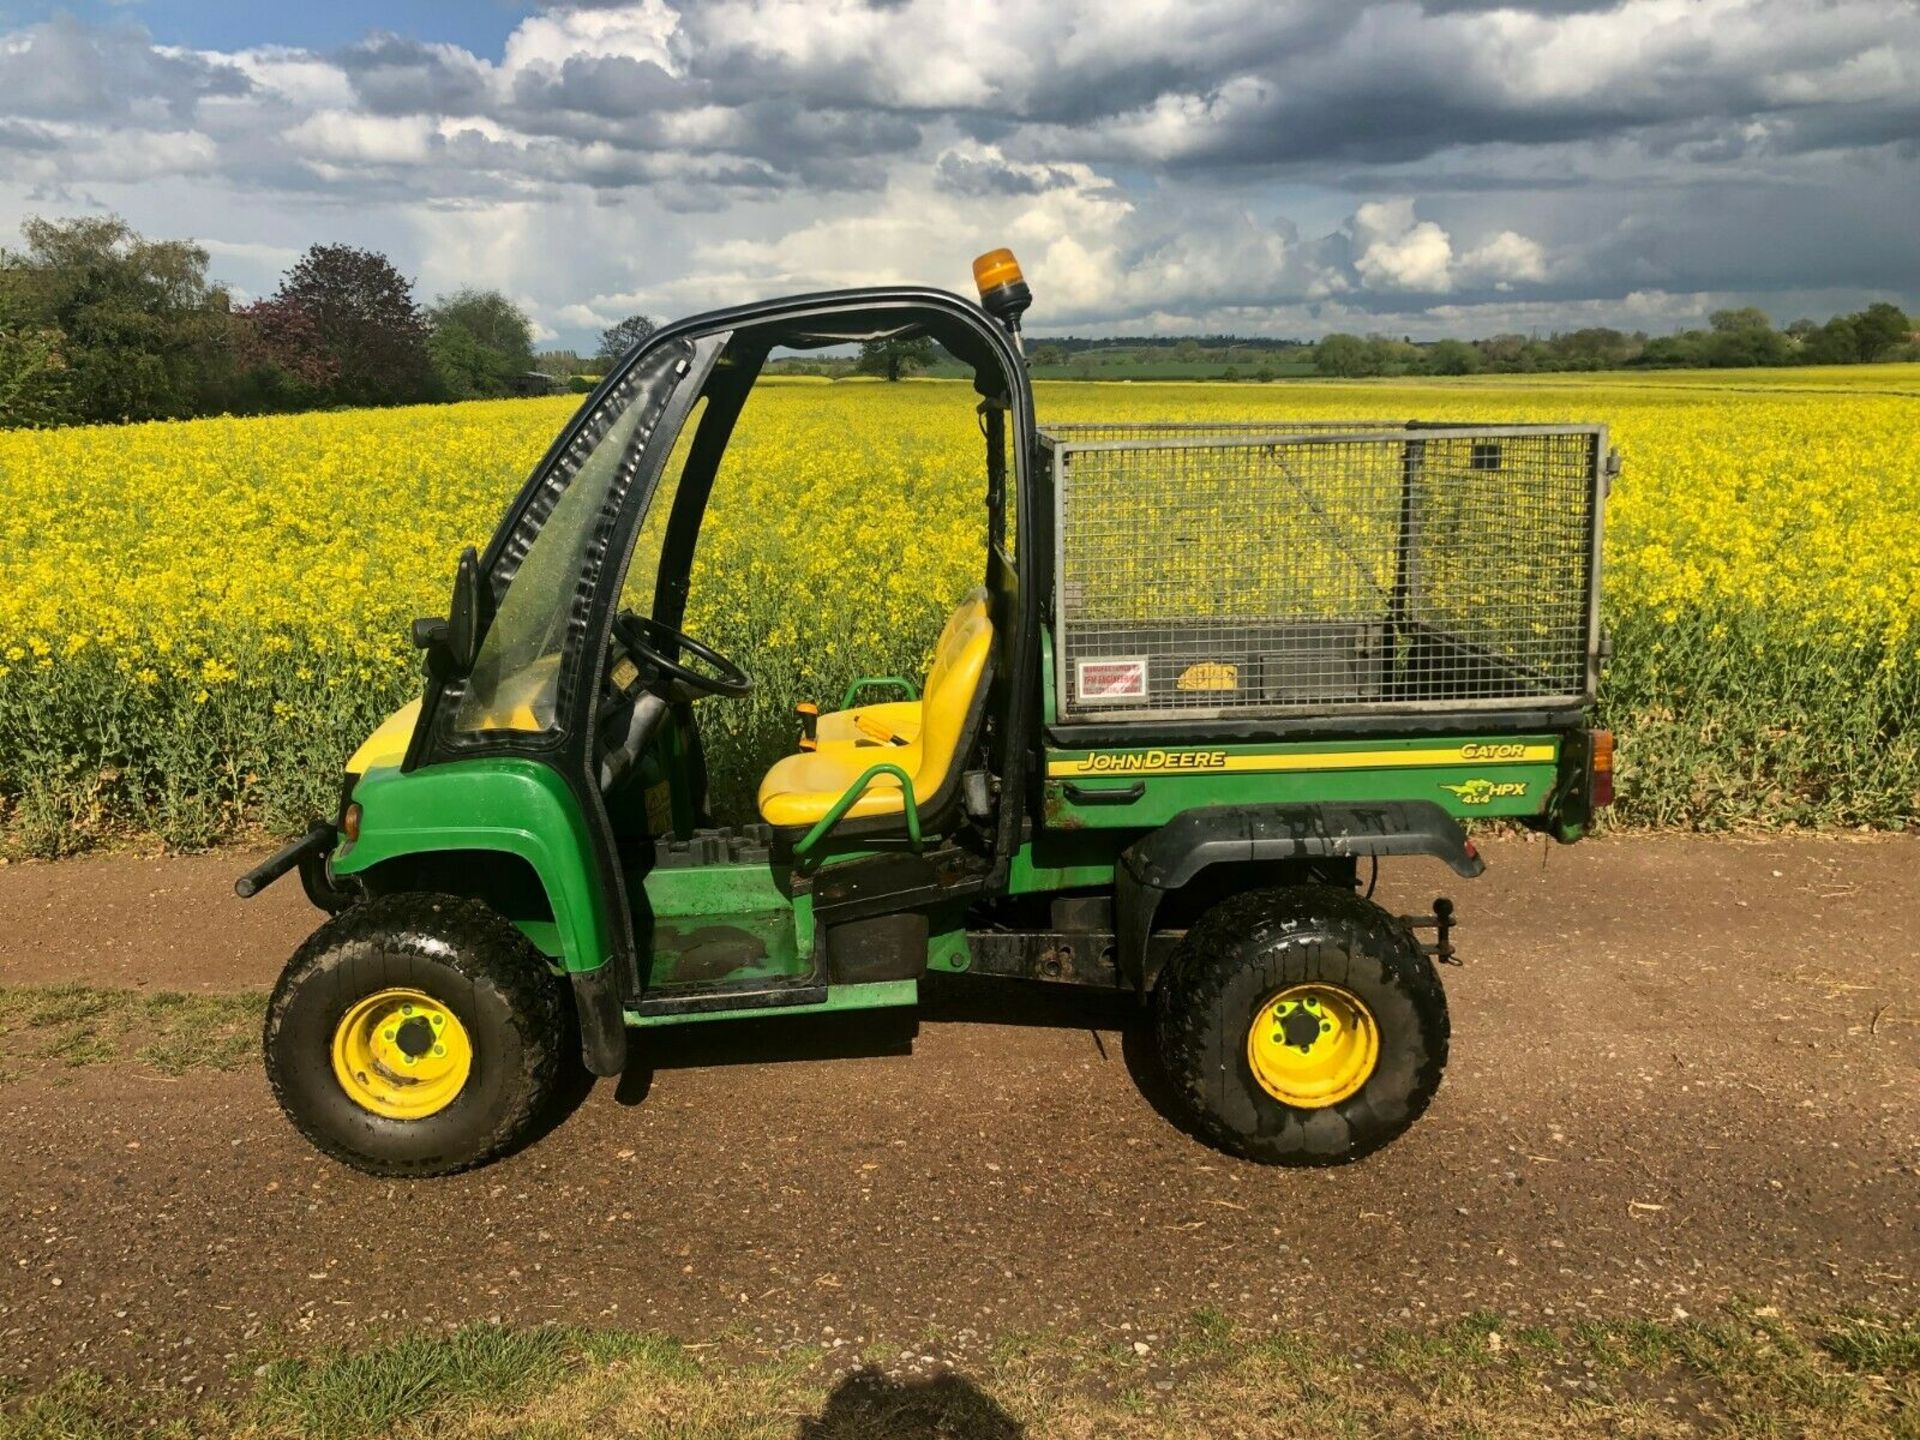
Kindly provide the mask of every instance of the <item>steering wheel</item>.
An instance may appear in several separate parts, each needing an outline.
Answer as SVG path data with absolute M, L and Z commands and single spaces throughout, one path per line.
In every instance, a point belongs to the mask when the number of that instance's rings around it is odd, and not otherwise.
M 645 688 L 664 688 L 662 681 L 676 682 L 694 695 L 745 696 L 752 690 L 753 680 L 740 666 L 675 628 L 652 618 L 625 611 L 616 614 L 613 624 L 615 634 L 631 656 L 652 672 L 653 682 Z M 702 662 L 706 669 L 694 669 L 675 656 L 687 654 Z

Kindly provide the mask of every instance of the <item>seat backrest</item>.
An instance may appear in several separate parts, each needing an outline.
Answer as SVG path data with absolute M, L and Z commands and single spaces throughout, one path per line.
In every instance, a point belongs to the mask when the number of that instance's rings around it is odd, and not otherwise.
M 957 637 L 989 603 L 989 595 L 986 587 L 980 585 L 967 594 L 955 607 L 944 624 L 934 646 L 934 658 L 927 679 L 928 687 L 932 685 L 935 672 L 939 669 L 943 655 L 948 654 L 958 642 Z
M 966 759 L 959 753 L 986 686 L 994 635 L 983 588 L 968 596 L 954 612 L 941 632 L 923 690 L 920 763 L 914 778 L 914 792 L 924 800 L 942 790 L 953 768 Z

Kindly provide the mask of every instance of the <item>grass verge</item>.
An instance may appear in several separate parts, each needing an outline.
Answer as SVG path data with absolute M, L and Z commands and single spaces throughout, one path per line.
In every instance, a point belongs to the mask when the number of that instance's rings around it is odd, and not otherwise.
M 1920 1316 L 1857 1313 L 1789 1320 L 1770 1307 L 1746 1307 L 1697 1320 L 1594 1322 L 1556 1329 L 1517 1326 L 1485 1314 L 1430 1331 L 1388 1330 L 1360 1350 L 1235 1326 L 1220 1316 L 1200 1313 L 1141 1353 L 1130 1337 L 1038 1335 L 1002 1343 L 984 1360 L 930 1371 L 838 1370 L 811 1353 L 768 1359 L 705 1357 L 658 1337 L 558 1327 L 519 1331 L 489 1326 L 258 1366 L 238 1398 L 188 1409 L 172 1399 L 78 1374 L 0 1405 L 0 1440 L 87 1440 L 134 1431 L 217 1440 L 364 1440 L 381 1437 L 463 1440 L 619 1435 L 640 1440 L 790 1437 L 794 1440 L 1016 1440 L 1021 1437 L 1409 1436 L 1725 1436 L 1920 1437 Z
M 255 1055 L 266 996 L 257 993 L 204 995 L 103 988 L 74 983 L 49 986 L 0 986 L 0 1060 L 40 1060 L 72 1068 L 133 1058 L 167 1075 L 198 1069 L 233 1070 L 250 1063 Z

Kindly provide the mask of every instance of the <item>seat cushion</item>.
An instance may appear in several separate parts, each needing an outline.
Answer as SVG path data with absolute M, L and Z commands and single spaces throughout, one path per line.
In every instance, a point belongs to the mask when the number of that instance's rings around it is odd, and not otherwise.
M 765 822 L 780 827 L 804 827 L 816 823 L 869 767 L 883 762 L 898 765 L 910 775 L 916 775 L 921 757 L 918 746 L 898 746 L 867 743 L 842 743 L 784 757 L 769 769 L 758 791 L 758 807 Z M 885 774 L 876 777 L 847 813 L 850 818 L 903 815 L 903 794 L 897 777 Z

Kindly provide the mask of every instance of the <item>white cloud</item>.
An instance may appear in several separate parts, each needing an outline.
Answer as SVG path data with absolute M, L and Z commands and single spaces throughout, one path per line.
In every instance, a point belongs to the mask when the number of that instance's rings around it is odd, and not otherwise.
M 679 15 L 660 0 L 643 0 L 639 3 L 611 7 L 547 11 L 521 21 L 505 43 L 501 70 L 508 75 L 529 69 L 557 68 L 574 59 L 622 58 L 649 61 L 671 69 L 671 43 L 679 27 Z
M 224 57 L 205 55 L 208 60 L 223 58 L 244 74 L 256 89 L 278 100 L 305 109 L 348 108 L 355 102 L 349 77 L 338 65 L 305 51 L 275 46 L 237 51 Z
M 421 116 L 390 117 L 361 115 L 342 110 L 328 109 L 315 112 L 287 130 L 284 136 L 297 152 L 312 159 L 347 166 L 362 162 L 378 166 L 424 162 L 428 158 L 437 129 L 432 122 Z
M 1355 214 L 1353 226 L 1357 241 L 1363 248 L 1353 264 L 1363 284 L 1372 289 L 1444 293 L 1452 289 L 1452 247 L 1448 233 L 1433 221 L 1416 221 L 1411 198 L 1363 204 Z
M 574 341 L 638 308 L 661 313 L 797 288 L 908 279 L 967 289 L 966 259 L 998 242 L 1017 246 L 1037 287 L 1033 326 L 1409 329 L 1521 313 L 1631 316 L 1635 296 L 1867 296 L 1912 285 L 1911 241 L 1920 213 L 1920 8 L 1850 0 L 1630 0 L 1609 6 L 1326 0 L 971 0 L 638 0 L 579 9 L 553 4 L 521 17 L 495 57 L 423 36 L 376 35 L 326 55 L 277 45 L 223 52 L 154 45 L 132 21 L 96 26 L 71 18 L 0 32 L 0 225 L 31 211 L 115 207 L 151 233 L 200 235 L 237 282 L 256 289 L 308 242 L 343 239 L 388 250 L 430 292 L 473 281 L 525 296 L 538 323 Z
M 1548 278 L 1549 268 L 1546 254 L 1539 242 L 1511 230 L 1503 230 L 1462 257 L 1457 271 L 1463 278 L 1484 281 L 1505 292 L 1517 283 L 1540 283 Z
M 56 122 L 22 126 L 14 135 L 14 145 L 0 144 L 0 175 L 40 185 L 61 186 L 78 179 L 99 183 L 136 182 L 212 172 L 218 164 L 218 148 L 209 136 L 194 130 L 148 130 Z

